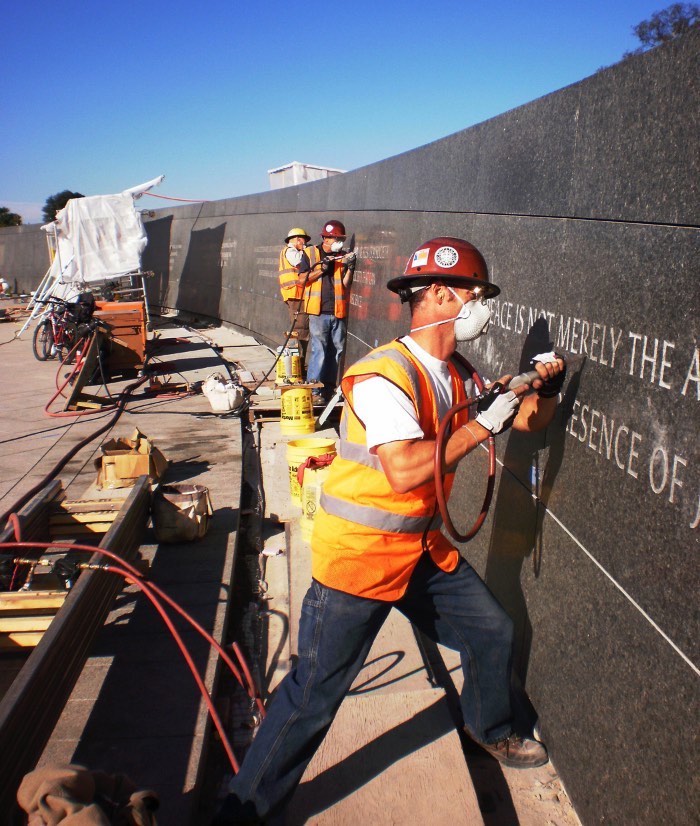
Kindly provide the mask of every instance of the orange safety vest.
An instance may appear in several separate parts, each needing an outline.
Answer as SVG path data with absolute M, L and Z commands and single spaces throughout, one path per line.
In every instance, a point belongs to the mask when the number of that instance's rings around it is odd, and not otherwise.
M 398 339 L 377 349 L 351 367 L 343 378 L 342 389 L 347 400 L 341 421 L 339 449 L 324 485 L 315 518 L 312 539 L 312 576 L 326 586 L 355 595 L 388 601 L 397 600 L 404 594 L 414 568 L 425 549 L 430 553 L 436 565 L 445 571 L 453 571 L 459 560 L 459 553 L 439 529 L 441 524 L 433 478 L 407 493 L 398 493 L 391 488 L 378 456 L 370 453 L 366 446 L 366 429 L 353 408 L 353 388 L 356 381 L 377 375 L 391 381 L 413 401 L 425 439 L 435 440 L 439 426 L 437 403 L 431 380 L 426 369 Z M 471 380 L 452 359 L 449 364 L 452 381 L 454 405 L 464 400 L 471 394 Z M 452 419 L 453 430 L 468 422 L 466 409 Z M 455 477 L 453 471 L 444 477 L 445 492 L 448 497 Z
M 303 286 L 299 282 L 299 271 L 294 267 L 292 267 L 286 257 L 286 253 L 289 247 L 285 246 L 280 252 L 278 268 L 279 272 L 279 281 L 282 298 L 285 301 L 292 299 L 302 299 L 304 290 Z M 316 246 L 312 246 L 303 248 L 303 252 L 309 260 L 311 268 L 320 260 L 320 255 Z
M 346 318 L 348 314 L 349 290 L 343 286 L 342 279 L 346 267 L 339 261 L 335 261 L 333 275 L 334 283 L 334 317 L 339 318 Z M 309 284 L 305 292 L 305 304 L 304 311 L 310 315 L 320 315 L 321 307 L 322 277 Z M 316 250 L 319 262 L 321 253 L 317 246 L 312 248 Z

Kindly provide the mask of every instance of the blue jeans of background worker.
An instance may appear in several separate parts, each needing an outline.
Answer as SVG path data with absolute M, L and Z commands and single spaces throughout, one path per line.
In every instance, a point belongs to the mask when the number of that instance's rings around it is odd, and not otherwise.
M 442 572 L 425 553 L 414 571 L 406 593 L 396 604 L 360 597 L 325 587 L 314 580 L 303 602 L 299 631 L 298 662 L 277 689 L 267 715 L 232 783 L 222 814 L 228 817 L 255 816 L 263 818 L 287 803 L 330 726 L 341 703 L 361 669 L 376 636 L 393 605 L 429 638 L 459 652 L 465 679 L 460 702 L 466 728 L 478 742 L 495 743 L 512 733 L 510 682 L 513 623 L 475 571 L 462 559 L 454 573 Z
M 309 315 L 309 324 L 310 352 L 308 360 L 307 377 L 307 382 L 323 382 L 325 391 L 332 391 L 336 386 L 339 380 L 338 375 L 341 357 L 345 347 L 346 331 L 347 327 L 346 320 L 337 318 L 333 315 L 327 314 Z

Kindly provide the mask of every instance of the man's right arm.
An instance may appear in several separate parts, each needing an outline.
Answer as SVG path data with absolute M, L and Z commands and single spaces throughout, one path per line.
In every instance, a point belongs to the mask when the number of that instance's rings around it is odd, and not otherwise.
M 434 477 L 436 439 L 417 439 L 389 442 L 377 446 L 376 451 L 391 487 L 398 493 L 405 493 L 425 483 Z M 463 458 L 474 450 L 492 434 L 500 432 L 514 415 L 519 405 L 519 399 L 530 389 L 524 385 L 502 396 L 498 396 L 485 412 L 489 415 L 479 414 L 484 424 L 477 419 L 471 420 L 456 430 L 449 438 L 445 447 L 444 461 L 445 467 L 452 468 Z M 498 380 L 507 386 L 511 376 L 505 376 Z
M 436 440 L 419 439 L 391 442 L 377 446 L 377 453 L 390 485 L 398 493 L 406 493 L 434 478 Z M 486 429 L 475 421 L 471 421 L 454 432 L 447 441 L 445 452 L 445 465 L 450 468 L 471 452 L 490 435 Z

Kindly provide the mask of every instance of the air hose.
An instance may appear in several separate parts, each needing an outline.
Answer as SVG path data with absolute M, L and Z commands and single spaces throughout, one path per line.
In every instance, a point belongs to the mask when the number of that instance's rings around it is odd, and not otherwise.
M 470 375 L 479 393 L 477 397 L 459 403 L 450 408 L 440 424 L 435 443 L 434 466 L 434 478 L 438 508 L 447 532 L 456 542 L 467 542 L 474 538 L 485 521 L 491 502 L 495 485 L 496 463 L 495 437 L 491 434 L 488 438 L 488 456 L 487 487 L 480 512 L 471 528 L 463 534 L 456 529 L 449 513 L 444 487 L 444 478 L 446 471 L 444 458 L 447 441 L 451 433 L 451 422 L 456 414 L 480 401 L 483 397 L 485 388 L 482 379 L 467 359 L 456 351 L 454 357 Z M 524 384 L 530 385 L 534 380 L 541 377 L 535 370 L 515 376 L 508 384 L 508 389 L 513 389 Z M 507 388 L 496 382 L 488 392 L 500 392 Z

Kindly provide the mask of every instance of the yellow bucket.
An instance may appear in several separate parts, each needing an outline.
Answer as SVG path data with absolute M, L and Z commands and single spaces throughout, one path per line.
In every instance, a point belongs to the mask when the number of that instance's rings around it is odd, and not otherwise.
M 290 491 L 292 502 L 301 508 L 301 489 L 297 477 L 299 466 L 303 464 L 305 460 L 311 456 L 317 456 L 336 453 L 335 441 L 331 439 L 311 438 L 290 441 L 287 445 L 287 459 L 289 471 Z
M 313 412 L 312 393 L 310 388 L 291 388 L 282 389 L 281 402 L 281 433 L 291 435 L 301 435 L 315 432 L 315 421 Z
M 311 542 L 315 514 L 319 505 L 322 488 L 324 482 L 329 472 L 330 465 L 318 468 L 308 467 L 304 469 L 303 482 L 301 492 L 301 503 L 302 513 L 300 523 L 302 538 L 307 542 Z

